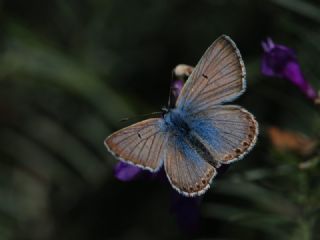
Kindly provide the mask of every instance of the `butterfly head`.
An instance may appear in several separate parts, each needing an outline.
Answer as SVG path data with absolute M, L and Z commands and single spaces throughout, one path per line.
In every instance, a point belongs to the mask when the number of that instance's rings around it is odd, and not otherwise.
M 162 107 L 161 109 L 162 117 L 163 117 L 170 111 L 168 107 Z

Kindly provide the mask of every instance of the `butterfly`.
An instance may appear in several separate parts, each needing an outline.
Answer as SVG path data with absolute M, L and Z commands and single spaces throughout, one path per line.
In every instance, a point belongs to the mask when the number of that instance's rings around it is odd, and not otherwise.
M 246 70 L 240 52 L 231 38 L 223 34 L 207 49 L 187 80 L 180 93 L 174 106 L 164 111 L 161 117 L 151 118 L 134 124 L 118 131 L 106 138 L 105 145 L 110 152 L 117 158 L 127 163 L 132 164 L 152 172 L 157 172 L 163 164 L 169 181 L 173 188 L 183 195 L 190 197 L 201 195 L 207 191 L 220 166 L 224 164 L 228 164 L 243 158 L 254 146 L 258 135 L 258 124 L 253 115 L 240 106 L 226 104 L 243 94 L 246 88 Z

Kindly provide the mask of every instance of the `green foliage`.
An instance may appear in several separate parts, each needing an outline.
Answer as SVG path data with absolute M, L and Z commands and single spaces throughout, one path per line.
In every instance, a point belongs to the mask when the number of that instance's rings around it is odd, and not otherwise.
M 261 51 L 260 42 L 269 35 L 276 41 L 295 48 L 306 77 L 315 87 L 320 88 L 319 33 L 320 7 L 317 1 L 285 0 L 256 1 L 252 0 L 158 1 L 61 1 L 32 1 L 6 0 L 1 3 L 0 106 L 0 239 L 168 239 L 181 238 L 210 239 L 320 239 L 320 204 L 319 155 L 304 157 L 277 150 L 271 145 L 265 130 L 272 125 L 301 132 L 314 138 L 319 138 L 320 112 L 302 96 L 294 86 L 284 80 L 262 77 L 259 68 Z M 240 103 L 256 115 L 261 131 L 256 148 L 244 160 L 235 164 L 219 179 L 215 180 L 211 189 L 205 196 L 201 208 L 201 225 L 199 231 L 190 235 L 179 229 L 170 211 L 170 186 L 152 182 L 139 181 L 130 183 L 120 183 L 113 178 L 112 171 L 115 161 L 107 152 L 103 145 L 104 138 L 113 131 L 125 125 L 118 120 L 138 114 L 156 111 L 166 103 L 172 68 L 179 63 L 195 64 L 206 47 L 222 33 L 230 35 L 237 43 L 244 57 L 248 74 L 248 92 L 240 99 Z M 298 167 L 300 163 L 311 161 L 310 167 L 302 170 Z

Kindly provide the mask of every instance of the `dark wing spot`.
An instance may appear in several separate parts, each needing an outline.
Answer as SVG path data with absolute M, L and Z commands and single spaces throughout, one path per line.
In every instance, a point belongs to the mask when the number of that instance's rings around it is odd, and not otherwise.
M 249 146 L 249 143 L 245 141 L 241 144 L 246 147 Z
M 203 77 L 207 79 L 208 79 L 208 76 L 204 74 L 202 74 Z

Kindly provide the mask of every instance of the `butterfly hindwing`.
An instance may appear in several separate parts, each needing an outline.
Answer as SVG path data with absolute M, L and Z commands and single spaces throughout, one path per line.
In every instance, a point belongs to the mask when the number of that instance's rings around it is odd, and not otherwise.
M 253 115 L 241 107 L 233 105 L 218 105 L 202 111 L 194 115 L 190 115 L 190 124 L 192 129 L 212 155 L 215 160 L 220 163 L 229 163 L 242 158 L 255 144 L 258 131 L 258 125 Z
M 215 168 L 203 159 L 199 154 L 187 137 L 183 136 L 171 135 L 169 138 L 166 151 L 164 165 L 166 173 L 171 184 L 177 191 L 186 196 L 197 196 L 203 194 L 210 186 L 210 184 L 216 173 Z
M 108 149 L 114 156 L 127 163 L 136 165 L 143 168 L 147 169 L 153 172 L 157 171 L 161 166 L 163 162 L 164 156 L 164 149 L 166 144 L 167 138 L 167 134 L 163 130 L 163 119 L 157 118 L 152 118 L 137 123 L 130 126 L 122 129 L 114 133 L 105 140 L 105 144 Z
M 178 108 L 184 109 L 187 111 L 200 110 L 205 109 L 213 105 L 231 101 L 242 94 L 245 90 L 245 76 L 246 74 L 244 65 L 240 53 L 235 44 L 228 36 L 222 35 L 209 47 L 196 66 L 194 70 L 188 79 L 179 96 L 176 104 Z

